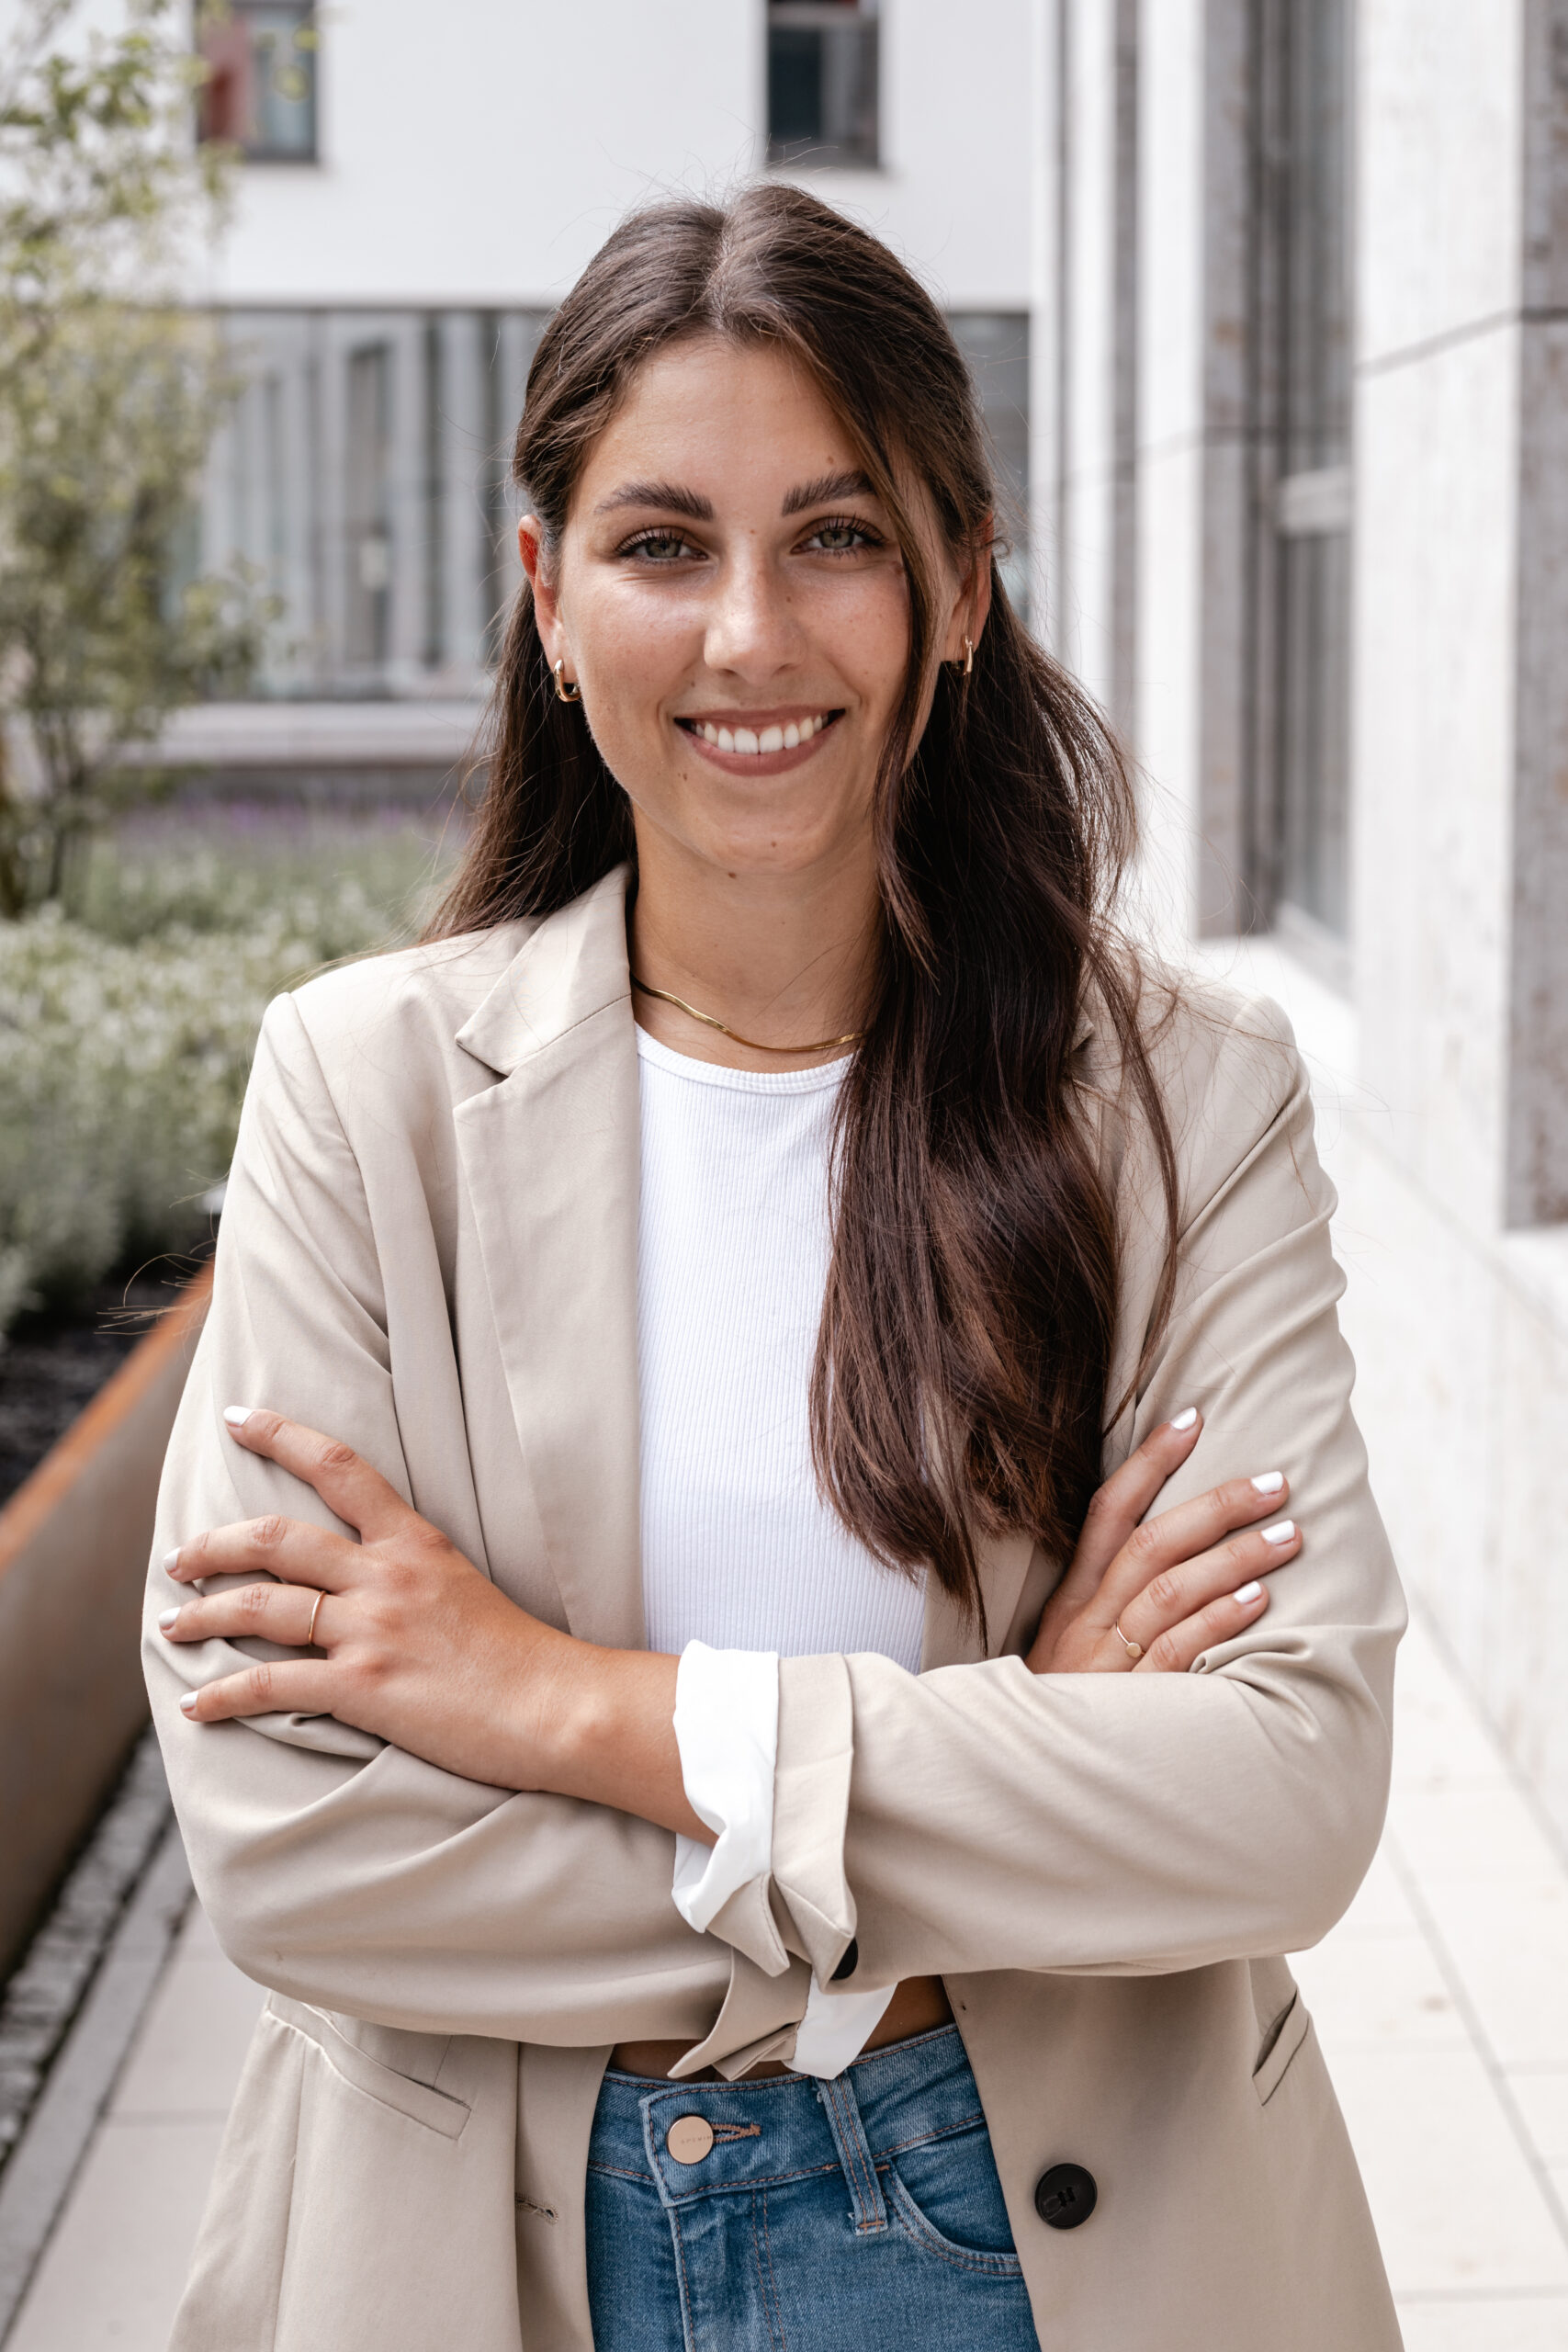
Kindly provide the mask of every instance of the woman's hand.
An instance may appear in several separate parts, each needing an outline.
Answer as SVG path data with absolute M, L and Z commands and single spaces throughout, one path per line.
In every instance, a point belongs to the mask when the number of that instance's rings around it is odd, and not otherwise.
M 1232 1637 L 1259 1618 L 1269 1604 L 1260 1578 L 1299 1553 L 1302 1535 L 1292 1521 L 1275 1517 L 1288 1498 L 1288 1481 L 1278 1470 L 1225 1483 L 1149 1521 L 1144 1515 L 1168 1478 L 1190 1454 L 1201 1430 L 1200 1416 L 1190 1410 L 1158 1427 L 1097 1491 L 1072 1562 L 1048 1603 L 1026 1661 L 1033 1672 L 1185 1672 L 1205 1648 Z
M 281 1711 L 332 1715 L 454 1773 L 488 1785 L 588 1797 L 712 1841 L 685 1800 L 673 1727 L 675 1658 L 595 1647 L 544 1624 L 511 1601 L 353 1450 L 267 1411 L 231 1408 L 225 1416 L 232 1440 L 304 1480 L 361 1539 L 358 1543 L 316 1525 L 272 1516 L 204 1532 L 165 1557 L 165 1572 L 179 1584 L 234 1575 L 252 1579 L 163 1612 L 159 1628 L 172 1643 L 260 1638 L 301 1651 L 299 1657 L 257 1663 L 187 1692 L 181 1708 L 197 1724 Z

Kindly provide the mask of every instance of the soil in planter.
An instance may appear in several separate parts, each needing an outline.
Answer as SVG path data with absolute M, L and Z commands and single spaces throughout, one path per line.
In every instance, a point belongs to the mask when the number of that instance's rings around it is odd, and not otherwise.
M 0 1504 L 15 1491 L 152 1327 L 158 1313 L 171 1306 L 177 1290 L 195 1270 L 194 1263 L 183 1263 L 178 1271 L 164 1262 L 106 1281 L 67 1312 L 37 1314 L 20 1318 L 0 1346 Z

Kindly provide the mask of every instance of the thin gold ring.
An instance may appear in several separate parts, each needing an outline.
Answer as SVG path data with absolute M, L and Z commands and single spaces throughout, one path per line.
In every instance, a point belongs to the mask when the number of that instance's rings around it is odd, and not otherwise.
M 1132 1660 L 1135 1662 L 1145 1655 L 1143 1645 L 1128 1639 L 1122 1632 L 1118 1622 L 1113 1621 L 1112 1629 Z
M 321 1607 L 325 1597 L 324 1589 L 317 1591 L 316 1599 L 311 1611 L 305 1646 L 314 1645 L 316 1622 Z

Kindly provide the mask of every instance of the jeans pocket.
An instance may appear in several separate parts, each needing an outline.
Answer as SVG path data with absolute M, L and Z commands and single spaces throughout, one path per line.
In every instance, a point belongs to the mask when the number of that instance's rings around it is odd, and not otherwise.
M 923 2251 L 975 2275 L 1006 2280 L 1022 2278 L 1021 2266 L 1014 2246 L 987 2132 L 982 2128 L 901 2151 L 882 2177 L 888 2210 L 908 2239 Z

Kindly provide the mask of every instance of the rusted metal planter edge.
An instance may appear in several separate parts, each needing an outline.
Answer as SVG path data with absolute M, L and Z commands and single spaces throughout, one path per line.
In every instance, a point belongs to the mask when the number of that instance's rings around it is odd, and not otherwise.
M 141 1599 L 163 1458 L 211 1288 L 208 1268 L 136 1347 L 0 1511 L 0 1821 L 5 1824 L 0 1879 L 0 1974 L 13 1963 L 64 1866 L 88 1829 L 148 1715 L 139 1650 Z

